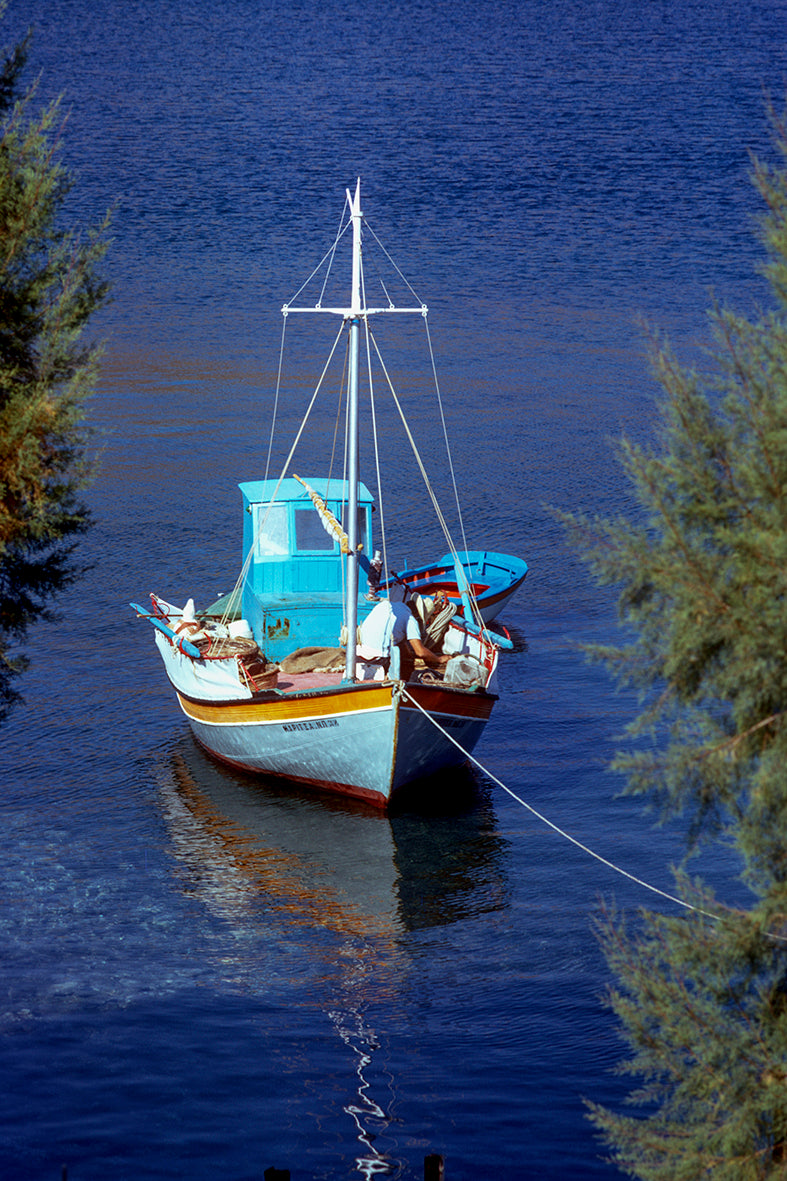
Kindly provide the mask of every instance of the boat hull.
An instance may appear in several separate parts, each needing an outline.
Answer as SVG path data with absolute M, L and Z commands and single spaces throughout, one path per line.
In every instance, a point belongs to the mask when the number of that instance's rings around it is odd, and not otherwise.
M 338 686 L 331 690 L 240 702 L 197 701 L 178 691 L 178 701 L 198 742 L 215 757 L 242 770 L 279 776 L 365 801 L 384 808 L 401 787 L 452 766 L 462 765 L 480 738 L 496 698 L 493 694 L 398 682 Z

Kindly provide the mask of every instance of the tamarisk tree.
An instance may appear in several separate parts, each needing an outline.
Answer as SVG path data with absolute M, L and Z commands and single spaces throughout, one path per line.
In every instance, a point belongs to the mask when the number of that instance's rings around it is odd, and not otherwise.
M 58 157 L 61 110 L 57 101 L 35 112 L 36 86 L 21 90 L 28 45 L 27 40 L 6 54 L 0 75 L 0 720 L 19 695 L 13 684 L 26 661 L 17 649 L 34 621 L 47 615 L 52 597 L 70 583 L 79 572 L 73 557 L 76 536 L 89 525 L 89 514 L 78 496 L 91 477 L 90 432 L 84 420 L 85 402 L 95 386 L 99 348 L 81 340 L 86 321 L 106 298 L 107 286 L 97 273 L 106 248 L 106 223 L 80 236 L 61 224 L 71 180 Z
M 726 909 L 700 883 L 678 878 L 690 909 L 680 918 L 641 912 L 633 928 L 615 913 L 606 913 L 599 924 L 601 942 L 617 981 L 608 998 L 631 1054 L 619 1069 L 639 1081 L 628 1102 L 637 1110 L 623 1115 L 591 1104 L 590 1115 L 622 1171 L 650 1181 L 707 1178 L 735 1181 L 787 1176 L 787 124 L 774 116 L 776 164 L 755 164 L 754 182 L 765 203 L 762 231 L 772 306 L 749 319 L 718 308 L 710 313 L 716 348 L 706 373 L 685 368 L 662 341 L 653 342 L 654 369 L 664 391 L 654 443 L 642 447 L 624 439 L 619 450 L 630 488 L 631 511 L 617 520 L 566 517 L 570 533 L 600 583 L 617 587 L 624 642 L 591 651 L 642 696 L 643 710 L 630 728 L 634 751 L 619 755 L 614 766 L 625 775 L 626 792 L 644 796 L 667 817 L 687 817 L 689 848 L 711 839 L 736 846 L 750 898 L 748 909 Z

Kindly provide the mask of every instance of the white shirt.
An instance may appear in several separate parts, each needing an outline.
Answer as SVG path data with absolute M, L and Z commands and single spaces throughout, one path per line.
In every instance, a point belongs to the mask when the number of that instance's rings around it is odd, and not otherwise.
M 399 645 L 404 639 L 421 639 L 420 626 L 405 603 L 392 603 L 387 600 L 381 600 L 373 609 L 361 625 L 359 655 L 378 656 L 390 656 L 391 644 Z

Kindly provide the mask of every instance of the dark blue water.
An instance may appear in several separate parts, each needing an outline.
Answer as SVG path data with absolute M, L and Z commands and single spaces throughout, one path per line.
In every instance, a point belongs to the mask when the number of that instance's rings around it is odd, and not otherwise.
M 12 0 L 4 40 L 34 24 L 33 65 L 44 97 L 64 91 L 70 115 L 63 142 L 77 181 L 71 209 L 83 221 L 114 205 L 113 303 L 96 325 L 108 344 L 93 420 L 106 433 L 102 473 L 89 497 L 98 523 L 81 548 L 92 569 L 63 602 L 64 617 L 33 635 L 25 704 L 0 734 L 2 823 L 0 942 L 0 1176 L 35 1181 L 58 1177 L 65 1162 L 72 1180 L 259 1178 L 273 1164 L 301 1178 L 421 1177 L 426 1153 L 444 1153 L 448 1179 L 613 1177 L 583 1116 L 583 1097 L 616 1105 L 625 1091 L 611 1069 L 623 1050 L 599 998 L 608 976 L 589 926 L 601 893 L 629 909 L 663 902 L 570 846 L 480 772 L 442 814 L 370 817 L 225 774 L 196 751 L 166 688 L 149 636 L 125 605 L 154 589 L 174 600 L 229 590 L 241 544 L 237 481 L 262 475 L 280 330 L 279 309 L 307 275 L 337 226 L 345 186 L 363 176 L 364 209 L 429 308 L 470 540 L 526 556 L 532 574 L 505 617 L 518 646 L 502 660 L 502 698 L 477 754 L 492 774 L 571 833 L 635 874 L 666 890 L 684 847 L 681 826 L 656 831 L 604 768 L 635 705 L 575 651 L 575 641 L 608 637 L 615 622 L 612 599 L 592 588 L 545 505 L 617 512 L 625 495 L 609 444 L 624 429 L 641 438 L 652 424 L 654 395 L 639 318 L 666 330 L 684 358 L 702 357 L 710 292 L 746 311 L 761 298 L 749 152 L 768 153 L 767 94 L 780 103 L 787 77 L 787 6 L 779 0 L 629 4 L 612 0 L 385 3 L 110 0 Z M 413 534 L 411 562 L 443 549 L 437 533 L 415 516 L 404 457 L 391 442 L 389 460 L 403 463 L 401 541 Z M 698 866 L 724 898 L 737 889 L 731 863 L 714 853 Z

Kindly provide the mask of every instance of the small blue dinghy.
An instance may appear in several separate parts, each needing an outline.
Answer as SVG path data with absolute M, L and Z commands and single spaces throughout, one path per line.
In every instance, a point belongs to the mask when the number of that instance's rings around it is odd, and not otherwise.
M 396 572 L 396 578 L 408 586 L 412 594 L 431 597 L 442 593 L 463 612 L 463 592 L 469 588 L 471 598 L 477 606 L 483 621 L 488 624 L 495 619 L 524 581 L 528 570 L 527 562 L 517 557 L 485 550 L 477 551 L 458 551 L 455 558 L 450 554 L 444 555 L 433 564 Z M 386 590 L 392 580 L 388 580 L 381 584 Z M 457 561 L 461 569 L 458 577 L 456 565 Z

